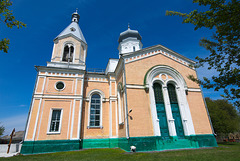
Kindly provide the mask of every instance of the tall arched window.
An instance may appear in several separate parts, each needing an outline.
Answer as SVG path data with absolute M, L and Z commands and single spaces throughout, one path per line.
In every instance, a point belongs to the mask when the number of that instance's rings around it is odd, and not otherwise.
M 89 126 L 92 127 L 96 127 L 100 126 L 101 110 L 101 98 L 99 94 L 93 94 L 91 97 L 90 113 L 90 119 Z
M 173 84 L 169 84 L 167 85 L 169 97 L 171 106 L 172 114 L 173 118 L 175 122 L 176 131 L 178 138 L 184 138 L 184 132 L 183 128 L 182 121 L 179 108 L 176 92 L 175 86 Z
M 70 62 L 74 61 L 73 60 L 74 46 L 73 48 L 72 44 L 66 44 L 64 48 L 63 54 L 62 61 Z
M 159 124 L 161 133 L 161 136 L 165 138 L 169 138 L 169 133 L 167 121 L 166 112 L 164 102 L 163 96 L 162 87 L 159 83 L 155 83 L 153 84 L 155 99 L 157 114 L 157 116 L 159 120 Z

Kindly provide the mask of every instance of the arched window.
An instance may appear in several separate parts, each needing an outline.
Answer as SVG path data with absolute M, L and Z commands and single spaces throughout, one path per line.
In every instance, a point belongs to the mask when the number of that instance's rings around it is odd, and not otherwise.
M 101 98 L 99 94 L 94 94 L 91 96 L 90 111 L 90 115 L 89 126 L 92 127 L 98 127 L 100 126 L 101 110 Z
M 154 83 L 153 85 L 155 100 L 156 106 L 157 116 L 159 120 L 159 124 L 161 133 L 161 136 L 165 138 L 169 138 L 169 133 L 167 121 L 166 112 L 164 102 L 162 88 L 161 84 L 157 83 Z
M 66 44 L 64 48 L 63 54 L 62 61 L 70 62 L 74 61 L 73 60 L 74 46 L 73 48 L 72 44 Z
M 172 84 L 168 84 L 167 86 L 169 97 L 170 103 L 171 105 L 172 115 L 175 123 L 176 131 L 178 138 L 184 138 L 184 132 L 183 128 L 182 121 L 179 108 L 176 92 L 175 86 Z

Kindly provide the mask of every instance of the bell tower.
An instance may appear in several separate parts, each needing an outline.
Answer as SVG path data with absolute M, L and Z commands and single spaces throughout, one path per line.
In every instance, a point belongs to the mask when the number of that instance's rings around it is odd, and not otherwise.
M 86 66 L 85 64 L 87 53 L 87 43 L 80 28 L 78 23 L 81 16 L 77 13 L 77 9 L 72 15 L 72 21 L 69 26 L 66 27 L 54 40 L 54 44 L 52 54 L 51 62 L 47 62 L 47 66 L 50 67 L 70 68 L 79 69 L 85 70 Z

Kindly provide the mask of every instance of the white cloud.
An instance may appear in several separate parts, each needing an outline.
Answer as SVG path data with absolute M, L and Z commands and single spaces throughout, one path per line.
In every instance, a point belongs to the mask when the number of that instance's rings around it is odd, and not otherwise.
M 4 135 L 9 135 L 13 129 L 14 127 L 16 131 L 23 131 L 25 128 L 25 126 L 27 118 L 27 114 L 21 114 L 23 115 L 19 115 L 3 118 L 0 119 L 1 125 L 2 125 L 6 128 L 5 129 Z

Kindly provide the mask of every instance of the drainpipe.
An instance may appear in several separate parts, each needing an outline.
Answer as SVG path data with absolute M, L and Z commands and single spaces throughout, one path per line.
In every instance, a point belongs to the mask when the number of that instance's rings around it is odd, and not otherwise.
M 126 122 L 127 120 L 126 130 L 127 128 L 127 134 L 126 138 L 129 139 L 130 138 L 129 131 L 129 125 L 128 112 L 128 108 L 127 97 L 126 82 L 126 76 L 125 65 L 125 61 L 123 57 L 122 58 L 122 54 L 120 55 L 123 60 L 123 66 L 124 80 L 125 84 L 124 89 L 125 93 L 124 91 L 125 95 L 126 108 L 126 112 L 124 113 L 128 113 L 127 114 L 126 118 L 127 116 Z

